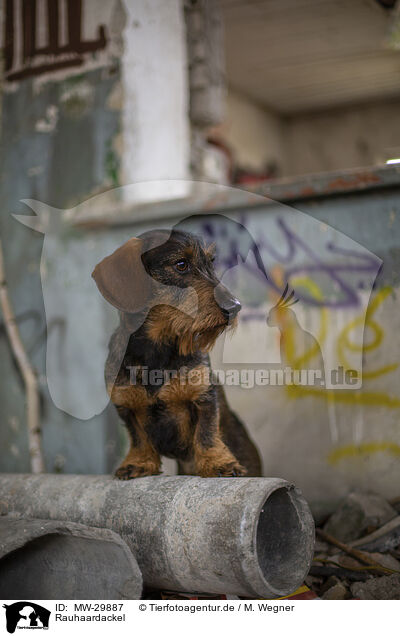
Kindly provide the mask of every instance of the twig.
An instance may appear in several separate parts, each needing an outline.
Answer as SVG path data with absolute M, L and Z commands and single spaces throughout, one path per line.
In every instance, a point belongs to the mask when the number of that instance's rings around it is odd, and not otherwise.
M 31 365 L 22 342 L 9 297 L 4 266 L 4 262 L 2 244 L 0 238 L 0 304 L 3 314 L 5 327 L 12 351 L 14 355 L 24 381 L 26 392 L 26 404 L 27 424 L 29 448 L 31 468 L 32 473 L 40 473 L 45 472 L 45 468 L 41 443 L 41 435 L 39 413 L 39 397 L 37 379 L 34 371 Z
M 365 565 L 357 567 L 353 567 L 346 564 L 346 570 L 351 570 L 357 572 L 370 570 L 376 570 L 376 565 Z M 319 562 L 327 564 L 336 566 L 339 568 L 344 567 L 340 563 L 332 559 L 326 559 L 317 557 L 313 559 L 313 562 Z M 389 568 L 384 568 L 388 573 L 395 574 L 399 574 L 398 570 L 394 570 Z M 380 566 L 381 568 L 385 566 Z
M 366 553 L 341 542 L 331 535 L 322 530 L 317 527 L 316 533 L 325 541 L 334 545 L 339 548 L 344 552 L 348 554 L 356 559 L 362 563 L 372 566 L 376 569 L 386 574 L 392 574 L 394 571 L 381 565 L 380 563 Z

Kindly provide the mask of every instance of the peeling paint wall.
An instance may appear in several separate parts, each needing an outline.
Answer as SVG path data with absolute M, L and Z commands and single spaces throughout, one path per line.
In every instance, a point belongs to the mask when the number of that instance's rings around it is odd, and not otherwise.
M 48 470 L 91 473 L 109 471 L 115 463 L 123 437 L 122 429 L 109 424 L 114 417 L 112 408 L 83 422 L 56 408 L 50 396 L 46 376 L 46 337 L 60 343 L 62 351 L 66 314 L 47 324 L 40 275 L 43 235 L 19 224 L 11 213 L 26 213 L 28 209 L 21 200 L 35 199 L 60 209 L 67 209 L 95 194 L 129 181 L 188 176 L 189 162 L 189 123 L 187 109 L 187 73 L 184 37 L 183 10 L 179 0 L 142 2 L 134 0 L 87 0 L 67 3 L 54 1 L 47 17 L 45 2 L 13 0 L 3 12 L 4 79 L 2 88 L 0 221 L 10 293 L 23 339 L 40 378 L 44 444 Z M 29 467 L 25 422 L 23 386 L 3 331 L 0 339 L 1 387 L 0 471 L 27 471 Z M 69 235 L 58 249 L 74 252 L 84 259 L 82 243 Z M 54 253 L 45 265 L 51 273 L 57 271 L 58 256 Z M 33 37 L 30 28 L 35 10 L 37 19 Z M 65 280 L 60 279 L 59 294 L 62 299 Z M 167 194 L 161 190 L 151 196 L 158 198 Z M 88 319 L 83 304 L 82 320 Z M 182 196 L 184 190 L 169 195 Z
M 4 244 L 6 270 L 11 297 L 24 343 L 39 374 L 44 445 L 48 471 L 102 472 L 114 461 L 115 443 L 109 436 L 107 414 L 84 423 L 67 416 L 53 405 L 48 393 L 45 371 L 46 321 L 39 268 L 43 237 L 18 223 L 11 215 L 28 209 L 20 201 L 24 199 L 37 198 L 61 208 L 67 208 L 81 198 L 113 184 L 118 161 L 113 159 L 113 143 L 120 129 L 120 112 L 110 107 L 109 100 L 119 81 L 118 65 L 113 62 L 109 66 L 54 80 L 50 78 L 38 88 L 35 79 L 27 78 L 2 95 L 1 211 L 0 225 Z M 24 405 L 24 391 L 22 382 L 11 355 L 9 346 L 3 332 L 0 340 L 1 378 L 1 442 L 0 465 L 2 471 L 29 471 Z M 62 335 L 64 324 L 47 324 L 47 330 Z

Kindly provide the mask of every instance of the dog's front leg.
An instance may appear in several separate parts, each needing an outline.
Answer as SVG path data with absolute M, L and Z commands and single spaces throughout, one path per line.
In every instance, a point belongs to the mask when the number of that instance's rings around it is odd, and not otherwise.
M 246 469 L 241 465 L 222 440 L 219 428 L 219 412 L 216 392 L 215 387 L 211 386 L 208 390 L 196 403 L 198 410 L 198 418 L 194 435 L 194 458 L 196 473 L 203 477 L 217 477 L 242 476 L 246 474 Z
M 140 418 L 136 417 L 132 411 L 124 407 L 117 407 L 118 413 L 125 423 L 130 437 L 130 448 L 124 460 L 115 473 L 116 477 L 122 480 L 128 480 L 145 476 L 155 475 L 160 473 L 161 460 L 159 455 L 156 451 L 140 423 Z

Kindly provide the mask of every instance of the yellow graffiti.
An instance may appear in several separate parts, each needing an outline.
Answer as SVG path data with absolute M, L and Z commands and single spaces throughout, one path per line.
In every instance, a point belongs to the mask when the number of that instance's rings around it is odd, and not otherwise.
M 346 370 L 351 367 L 344 353 L 345 348 L 354 352 L 364 352 L 371 351 L 380 346 L 384 336 L 382 328 L 371 318 L 377 309 L 384 300 L 393 290 L 389 287 L 385 287 L 377 293 L 373 300 L 369 304 L 365 313 L 361 315 L 352 321 L 344 328 L 339 336 L 337 352 L 340 363 Z M 359 344 L 354 343 L 349 340 L 349 333 L 357 327 L 364 324 L 374 332 L 375 337 L 372 342 Z M 363 379 L 366 380 L 378 377 L 397 369 L 399 364 L 389 364 L 375 370 L 363 372 Z
M 342 459 L 362 457 L 381 452 L 387 452 L 397 457 L 400 457 L 400 445 L 393 442 L 381 441 L 379 442 L 368 442 L 357 445 L 353 444 L 332 450 L 328 457 L 328 462 L 333 465 L 337 464 Z
M 340 364 L 346 369 L 351 368 L 344 352 L 347 349 L 358 353 L 369 352 L 380 346 L 384 336 L 382 328 L 373 320 L 373 316 L 379 306 L 392 291 L 391 287 L 385 287 L 377 293 L 370 303 L 366 311 L 344 327 L 338 338 L 337 353 Z M 310 396 L 322 399 L 329 403 L 358 404 L 368 406 L 381 406 L 391 409 L 400 408 L 400 399 L 383 392 L 352 390 L 351 391 L 330 389 L 297 385 L 289 386 L 286 389 L 288 396 L 293 399 Z M 294 369 L 298 369 L 308 362 L 320 352 L 319 343 L 323 344 L 326 338 L 329 317 L 327 308 L 322 308 L 318 339 L 312 346 L 301 355 L 296 355 L 296 347 L 294 331 L 296 327 L 290 320 L 282 318 L 281 329 L 281 342 L 287 363 Z M 349 335 L 354 328 L 364 325 L 372 330 L 374 334 L 374 340 L 367 344 L 358 344 L 351 342 Z M 363 379 L 369 380 L 398 369 L 399 364 L 392 363 L 373 370 L 363 372 Z M 307 278 L 297 278 L 296 286 L 302 285 L 308 289 L 315 299 L 322 300 L 321 290 L 315 282 Z
M 312 387 L 294 385 L 286 387 L 287 391 L 289 397 L 294 399 L 309 396 L 320 398 L 330 403 L 358 404 L 372 406 L 383 406 L 392 409 L 400 408 L 400 399 L 381 392 L 370 392 L 352 391 L 329 389 L 320 389 Z

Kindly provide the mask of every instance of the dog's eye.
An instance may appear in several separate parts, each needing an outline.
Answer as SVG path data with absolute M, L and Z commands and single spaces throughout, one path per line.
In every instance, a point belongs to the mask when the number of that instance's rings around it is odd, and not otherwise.
M 187 271 L 188 267 L 188 263 L 187 260 L 183 259 L 181 259 L 175 263 L 175 269 L 179 272 L 183 272 Z

